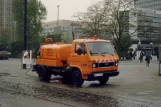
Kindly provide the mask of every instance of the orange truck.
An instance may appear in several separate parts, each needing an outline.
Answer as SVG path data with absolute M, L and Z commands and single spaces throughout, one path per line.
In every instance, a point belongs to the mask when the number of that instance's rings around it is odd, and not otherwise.
M 51 75 L 58 75 L 63 77 L 62 82 L 67 84 L 71 84 L 79 87 L 83 84 L 85 80 L 87 81 L 91 81 L 98 80 L 101 84 L 105 84 L 109 79 L 109 77 L 116 76 L 120 75 L 119 74 L 118 68 L 119 62 L 119 58 L 111 42 L 108 40 L 97 39 L 96 35 L 93 38 L 89 39 L 79 39 L 73 40 L 72 44 L 56 43 L 52 43 L 52 39 L 50 38 L 47 39 L 45 44 L 41 46 L 37 55 L 36 63 L 33 67 L 33 71 L 36 71 L 38 75 L 40 81 L 49 82 L 51 78 Z

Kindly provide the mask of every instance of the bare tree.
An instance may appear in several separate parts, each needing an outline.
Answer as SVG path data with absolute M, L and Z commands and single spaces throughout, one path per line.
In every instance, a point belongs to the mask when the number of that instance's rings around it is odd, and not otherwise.
M 131 19 L 129 13 L 129 9 L 132 5 L 133 4 L 133 0 L 104 0 L 104 8 L 107 8 L 105 9 L 109 11 L 106 13 L 106 17 L 104 29 L 112 36 L 112 40 L 119 55 L 122 56 L 121 54 L 124 54 L 128 49 L 132 42 L 131 41 L 131 36 L 134 34 L 135 30 L 134 32 L 130 34 L 129 31 L 130 24 L 129 23 L 129 19 Z
M 80 12 L 75 15 L 73 15 L 79 19 L 77 20 L 81 22 L 81 27 L 83 31 L 83 33 L 87 36 L 91 36 L 96 35 L 101 38 L 101 35 L 106 35 L 105 31 L 104 33 L 104 27 L 103 29 L 104 22 L 106 18 L 106 14 L 108 10 L 107 11 L 105 7 L 104 9 L 104 2 L 103 2 L 100 1 L 96 3 L 91 5 L 91 6 L 88 7 L 87 12 L 81 13 L 83 12 Z

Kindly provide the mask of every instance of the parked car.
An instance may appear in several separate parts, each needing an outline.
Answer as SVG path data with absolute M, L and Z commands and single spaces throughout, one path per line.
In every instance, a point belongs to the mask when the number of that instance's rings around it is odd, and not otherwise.
M 11 55 L 11 53 L 7 51 L 0 51 L 0 59 L 8 60 L 10 55 Z

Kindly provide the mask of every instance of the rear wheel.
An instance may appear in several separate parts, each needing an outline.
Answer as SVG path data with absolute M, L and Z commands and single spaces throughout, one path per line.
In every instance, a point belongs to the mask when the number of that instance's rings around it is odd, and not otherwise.
M 49 70 L 48 72 L 45 68 L 46 67 L 40 66 L 38 68 L 37 74 L 38 73 L 39 80 L 45 82 L 49 82 L 51 78 L 51 74 Z
M 106 84 L 109 79 L 109 77 L 102 77 L 97 81 L 99 81 L 101 85 L 102 85 Z
M 81 74 L 80 70 L 76 69 L 72 71 L 72 85 L 79 87 L 81 87 L 83 85 L 84 81 Z

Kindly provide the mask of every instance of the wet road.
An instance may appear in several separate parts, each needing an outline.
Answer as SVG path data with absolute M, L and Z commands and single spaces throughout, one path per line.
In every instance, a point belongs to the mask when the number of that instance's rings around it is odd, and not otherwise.
M 72 107 L 70 106 L 58 103 L 56 103 L 48 101 L 43 100 L 33 97 L 24 95 L 24 94 L 21 95 L 14 92 L 12 92 L 9 90 L 4 89 L 0 88 L 0 107 Z
M 160 88 L 161 77 L 157 77 L 157 66 L 155 61 L 151 64 L 150 68 L 146 68 L 144 64 L 141 64 L 136 61 L 129 61 L 121 62 L 120 69 L 121 74 L 117 77 L 110 78 L 110 81 L 106 85 L 100 87 L 97 81 L 91 82 L 85 82 L 82 88 L 74 88 L 61 84 L 56 81 L 52 81 L 51 83 L 42 83 L 38 81 L 36 74 L 30 71 L 27 73 L 29 76 L 25 75 L 26 70 L 22 70 L 20 66 L 20 60 L 12 59 L 8 61 L 0 61 L 0 95 L 3 96 L 0 100 L 0 107 L 22 107 L 28 106 L 32 107 L 34 104 L 34 107 L 48 107 L 52 106 L 57 107 L 155 107 L 161 107 L 161 100 L 160 102 L 161 95 Z

